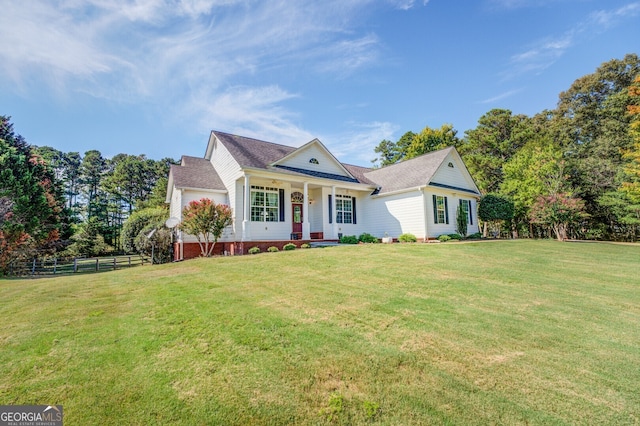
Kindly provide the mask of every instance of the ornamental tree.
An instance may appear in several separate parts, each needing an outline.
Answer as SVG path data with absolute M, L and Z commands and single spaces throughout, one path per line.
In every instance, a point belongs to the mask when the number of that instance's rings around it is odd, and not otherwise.
M 567 193 L 560 193 L 547 196 L 539 197 L 532 207 L 530 215 L 532 222 L 544 225 L 551 227 L 559 241 L 563 241 L 567 239 L 567 230 L 570 225 L 580 221 L 586 217 L 584 210 L 584 203 L 581 199 L 574 197 Z
M 483 236 L 486 237 L 487 231 L 487 224 L 490 223 L 494 229 L 499 229 L 503 221 L 508 221 L 512 219 L 514 215 L 514 204 L 506 198 L 495 194 L 487 194 L 481 198 L 478 210 L 478 217 L 484 222 L 483 231 Z
M 220 237 L 225 228 L 233 223 L 231 208 L 227 205 L 223 204 L 215 204 L 211 199 L 203 198 L 199 200 L 190 202 L 183 210 L 183 219 L 179 227 L 183 231 L 196 237 L 201 250 L 201 255 L 205 257 L 210 257 L 217 241 Z

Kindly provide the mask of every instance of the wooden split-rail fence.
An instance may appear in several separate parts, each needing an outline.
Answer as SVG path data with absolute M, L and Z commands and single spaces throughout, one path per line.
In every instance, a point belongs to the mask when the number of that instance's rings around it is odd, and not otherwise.
M 123 256 L 87 258 L 78 258 L 62 260 L 56 258 L 34 259 L 27 261 L 22 261 L 14 262 L 9 265 L 8 275 L 13 276 L 34 276 L 96 272 L 120 269 L 147 264 L 151 264 L 151 258 L 146 256 L 138 255 L 121 255 Z

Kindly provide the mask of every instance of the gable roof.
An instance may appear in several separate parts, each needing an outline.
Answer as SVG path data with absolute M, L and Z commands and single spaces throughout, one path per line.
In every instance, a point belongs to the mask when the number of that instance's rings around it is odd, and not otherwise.
M 170 165 L 170 176 L 173 180 L 173 185 L 177 188 L 203 189 L 210 190 L 220 190 L 227 191 L 220 177 L 213 167 L 210 161 L 203 158 L 192 157 L 183 155 L 181 165 Z
M 217 131 L 211 132 L 222 142 L 230 153 L 241 167 L 247 167 L 265 169 L 270 165 L 286 156 L 296 150 L 297 148 L 264 141 L 252 138 L 234 135 Z
M 462 162 L 454 146 L 425 154 L 415 158 L 377 169 L 341 163 L 333 155 L 317 138 L 298 148 L 212 130 L 211 134 L 221 142 L 241 167 L 276 171 L 285 174 L 301 176 L 311 176 L 326 179 L 362 184 L 377 188 L 373 194 L 383 194 L 431 185 L 460 190 L 480 195 L 474 183 L 469 189 L 452 187 L 431 181 L 445 160 L 452 154 Z M 291 166 L 284 163 L 289 159 L 294 158 L 297 152 L 302 152 L 310 146 L 318 144 L 331 158 L 336 159 L 336 165 L 345 171 L 346 176 Z M 189 168 L 198 175 L 207 174 L 215 175 L 211 181 L 198 183 L 202 185 L 216 186 L 216 189 L 224 189 L 220 180 L 207 157 L 211 155 L 209 146 L 204 160 L 185 156 L 193 167 Z M 205 176 L 191 176 L 195 183 Z M 473 182 L 465 167 L 463 172 Z M 206 162 L 199 165 L 194 160 Z
M 440 167 L 450 154 L 457 153 L 454 147 L 450 147 L 431 152 L 408 160 L 378 169 L 374 169 L 364 173 L 364 177 L 377 184 L 379 188 L 378 194 L 383 194 L 411 188 L 417 188 L 429 184 Z M 465 190 L 474 193 L 478 193 L 475 189 L 471 190 Z M 465 189 L 459 188 L 449 187 L 451 189 Z M 437 186 L 447 187 L 442 185 Z
M 245 167 L 261 169 L 275 169 L 280 173 L 309 176 L 353 183 L 367 183 L 362 182 L 351 174 L 348 169 L 333 156 L 319 140 L 315 139 L 298 148 L 264 141 L 253 138 L 245 137 L 217 131 L 212 131 L 212 133 L 227 149 L 241 167 Z M 344 170 L 346 176 L 288 166 L 280 163 L 293 156 L 297 152 L 301 152 L 307 149 L 311 145 L 318 144 L 330 157 L 335 159 L 337 166 Z
M 298 148 L 272 164 L 272 166 L 300 172 L 308 175 L 353 182 L 358 182 L 357 181 L 338 159 L 322 144 L 319 139 L 316 138 L 311 141 Z M 314 170 L 288 166 L 286 163 L 289 160 L 299 156 L 306 151 L 312 150 L 314 146 L 318 148 L 320 153 L 325 155 L 330 159 L 330 163 L 336 167 L 336 171 L 344 173 L 345 175 L 327 172 L 322 172 Z M 317 159 L 315 164 L 318 164 Z

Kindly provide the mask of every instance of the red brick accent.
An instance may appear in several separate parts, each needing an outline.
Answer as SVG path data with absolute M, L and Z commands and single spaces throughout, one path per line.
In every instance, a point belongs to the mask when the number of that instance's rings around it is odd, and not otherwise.
M 266 252 L 268 248 L 274 246 L 282 251 L 284 246 L 289 243 L 295 244 L 298 248 L 305 243 L 317 242 L 318 240 L 286 240 L 282 241 L 260 241 L 238 242 L 219 242 L 215 244 L 213 256 L 230 255 L 245 255 L 249 249 L 253 247 L 259 247 L 262 252 Z M 196 258 L 201 256 L 201 250 L 198 243 L 183 243 L 183 259 L 180 258 L 180 243 L 174 243 L 174 261 Z

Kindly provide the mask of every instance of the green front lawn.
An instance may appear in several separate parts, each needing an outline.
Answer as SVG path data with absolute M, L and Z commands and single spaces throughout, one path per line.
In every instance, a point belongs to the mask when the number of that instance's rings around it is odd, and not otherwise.
M 390 424 L 639 424 L 640 416 L 640 246 L 542 241 L 506 241 L 485 243 L 363 245 L 189 261 L 177 264 L 143 267 L 91 275 L 0 281 L 0 404 L 63 404 L 66 425 L 177 424 Z

